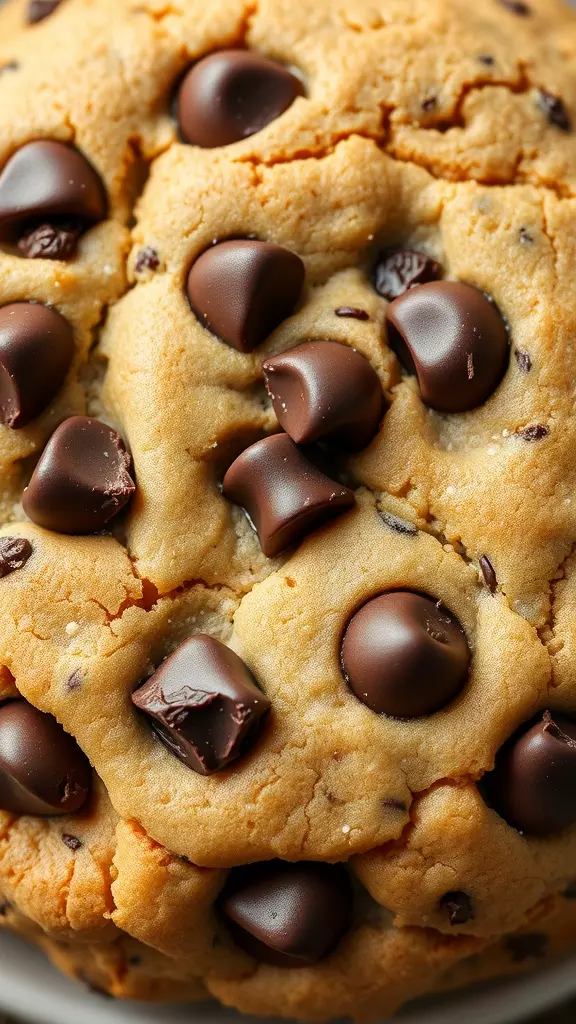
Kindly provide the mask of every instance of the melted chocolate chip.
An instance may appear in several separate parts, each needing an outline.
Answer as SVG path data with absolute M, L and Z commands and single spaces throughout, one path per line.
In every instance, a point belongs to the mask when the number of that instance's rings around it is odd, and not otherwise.
M 249 352 L 259 345 L 292 313 L 301 293 L 305 274 L 304 266 L 300 258 L 290 251 L 280 246 L 255 240 L 234 240 L 220 243 L 205 251 L 193 264 L 188 275 L 187 290 L 191 306 L 201 322 L 222 340 L 242 352 Z
M 145 246 L 139 251 L 136 259 L 135 268 L 136 273 L 141 273 L 145 270 L 149 270 L 154 273 L 158 268 L 161 263 L 157 252 L 152 246 Z
M 61 837 L 64 844 L 71 850 L 75 852 L 83 846 L 82 841 L 77 837 L 73 835 L 66 833 L 62 833 Z
M 438 263 L 424 253 L 409 249 L 396 249 L 381 253 L 373 268 L 372 277 L 374 287 L 378 294 L 390 301 L 402 295 L 414 286 L 437 280 L 441 275 L 441 269 Z
M 545 115 L 549 124 L 557 127 L 565 132 L 571 131 L 572 125 L 571 119 L 566 108 L 563 100 L 559 97 L 544 90 L 539 90 L 538 95 L 538 105 Z
M 74 336 L 70 324 L 56 311 L 38 303 L 18 302 L 0 308 L 0 422 L 13 429 L 25 426 L 39 415 L 55 397 L 62 385 L 70 367 L 74 352 Z
M 399 718 L 414 718 L 432 714 L 444 707 L 462 690 L 468 675 L 470 655 L 465 635 L 457 619 L 440 603 L 429 596 L 406 590 L 385 593 L 371 599 L 353 615 L 347 626 L 341 649 L 342 668 L 349 686 L 357 698 L 375 712 Z
M 152 726 L 162 742 L 179 760 L 201 775 L 210 775 L 228 766 L 254 744 L 271 703 L 258 687 L 243 661 L 231 650 L 215 638 L 202 634 L 196 634 L 183 643 L 132 696 L 133 703 L 151 719 Z
M 59 7 L 62 0 L 29 0 L 27 10 L 27 21 L 30 25 L 35 24 L 45 19 Z
M 365 447 L 376 434 L 383 413 L 384 399 L 379 378 L 367 359 L 349 346 L 330 341 L 311 341 L 302 344 L 268 360 L 263 365 L 264 377 L 279 423 L 297 444 L 307 444 L 322 441 L 345 451 L 356 451 Z
M 3 578 L 15 571 L 21 569 L 26 563 L 30 557 L 33 551 L 31 543 L 27 539 L 9 536 L 0 538 L 0 578 Z
M 487 556 L 484 555 L 480 556 L 479 563 L 483 578 L 486 586 L 491 593 L 495 593 L 497 588 L 497 578 L 492 564 Z
M 0 174 L 0 239 L 10 244 L 17 244 L 21 239 L 24 251 L 47 258 L 64 258 L 78 234 L 106 216 L 106 198 L 100 178 L 82 154 L 70 145 L 54 140 L 37 140 L 24 145 L 11 156 Z
M 358 307 L 342 306 L 335 309 L 335 315 L 342 318 L 351 318 L 363 321 L 368 321 L 370 318 L 368 313 L 364 310 Z
M 248 50 L 222 50 L 204 58 L 194 65 L 183 79 L 177 96 L 176 111 L 180 132 L 184 141 L 206 148 L 226 146 L 255 134 L 281 115 L 304 91 L 301 81 L 281 65 Z
M 398 533 L 409 536 L 414 537 L 418 535 L 418 529 L 411 523 L 391 514 L 390 513 L 379 509 L 378 514 L 387 527 Z
M 352 914 L 352 887 L 344 866 L 313 862 L 291 863 L 272 861 L 233 869 L 219 898 L 218 906 L 237 944 L 260 961 L 282 967 L 296 967 L 314 964 L 328 955 L 336 946 L 350 927 Z
M 500 4 L 512 13 L 513 13 L 519 16 L 530 16 L 532 12 L 530 7 L 522 0 L 499 0 Z
M 355 501 L 353 491 L 336 483 L 317 469 L 302 453 L 287 434 L 277 434 L 257 442 L 244 451 L 232 464 L 224 477 L 223 488 L 225 496 L 245 509 L 257 532 L 263 552 L 269 557 L 273 557 L 290 545 L 300 540 L 307 534 L 353 506 Z
M 445 893 L 440 902 L 441 909 L 445 911 L 452 926 L 464 925 L 474 919 L 474 907 L 471 899 L 465 892 L 459 891 L 453 891 Z
M 25 512 L 38 525 L 61 533 L 76 534 L 89 534 L 102 529 L 129 501 L 136 488 L 129 472 L 131 460 L 118 433 L 99 420 L 79 416 L 66 419 L 52 435 L 34 471 L 28 487 L 24 491 L 22 502 Z
M 514 355 L 518 366 L 521 372 L 526 373 L 530 371 L 532 367 L 532 363 L 530 355 L 526 352 L 518 350 L 514 350 Z
M 554 712 L 545 711 L 531 724 L 522 728 L 499 750 L 494 770 L 483 778 L 482 788 L 489 803 L 510 825 L 519 831 L 538 836 L 552 835 L 576 823 L 576 721 Z
M 79 810 L 87 800 L 91 786 L 91 769 L 88 761 L 74 739 L 66 733 L 53 717 L 38 710 L 23 699 L 9 701 L 0 707 L 0 807 L 15 814 L 46 815 L 58 815 L 69 814 Z
M 533 424 L 517 431 L 516 435 L 529 442 L 538 441 L 548 436 L 550 432 L 549 428 L 541 424 Z
M 513 962 L 519 963 L 531 959 L 539 959 L 545 957 L 547 953 L 548 943 L 547 936 L 541 933 L 523 933 L 506 936 L 504 940 L 504 944 L 506 948 L 511 955 Z
M 426 405 L 439 411 L 456 413 L 470 410 L 484 403 L 495 390 L 504 374 L 508 357 L 508 337 L 504 322 L 496 306 L 481 291 L 466 283 L 445 281 L 425 284 L 404 294 L 389 305 L 386 315 L 388 342 L 409 374 L 416 374 L 422 399 Z

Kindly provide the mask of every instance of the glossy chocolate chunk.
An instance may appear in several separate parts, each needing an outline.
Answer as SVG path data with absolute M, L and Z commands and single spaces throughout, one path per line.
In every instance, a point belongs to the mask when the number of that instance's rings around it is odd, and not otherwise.
M 545 711 L 529 726 L 512 737 L 497 754 L 495 770 L 484 777 L 483 788 L 491 805 L 511 826 L 522 832 L 537 836 L 552 835 L 576 823 L 576 720 L 555 712 Z
M 206 148 L 226 146 L 255 134 L 283 113 L 304 91 L 301 81 L 283 66 L 248 50 L 231 50 L 218 51 L 202 59 L 190 69 L 183 80 L 178 93 L 176 111 L 180 132 L 184 141 Z
M 459 891 L 452 891 L 446 893 L 441 899 L 440 904 L 443 911 L 447 914 L 450 924 L 453 926 L 463 925 L 470 922 L 474 917 L 474 907 L 471 899 L 465 892 Z
M 88 798 L 91 786 L 91 770 L 89 762 L 73 738 L 67 734 L 53 717 L 36 709 L 23 699 L 9 701 L 0 707 L 0 808 L 18 814 L 41 815 L 56 815 L 69 814 L 79 810 Z
M 397 298 L 416 285 L 437 280 L 441 275 L 440 265 L 430 257 L 423 253 L 412 249 L 394 249 L 381 253 L 373 267 L 372 276 L 374 287 L 378 294 L 390 301 Z
M 25 538 L 21 538 L 10 536 L 0 538 L 0 578 L 3 578 L 20 569 L 24 566 L 30 557 L 33 551 L 31 543 Z
M 133 703 L 150 718 L 153 728 L 166 747 L 181 761 L 199 774 L 209 775 L 226 767 L 249 749 L 255 742 L 271 703 L 258 687 L 243 661 L 230 649 L 218 640 L 208 635 L 196 634 L 183 643 L 132 696 Z
M 0 174 L 0 240 L 13 244 L 22 239 L 22 249 L 26 255 L 53 258 L 64 258 L 64 253 L 69 253 L 71 244 L 70 233 L 74 236 L 91 225 L 105 218 L 107 205 L 103 186 L 96 172 L 81 153 L 70 145 L 54 140 L 37 140 L 24 145 L 11 156 Z M 64 237 L 57 238 L 58 232 L 64 232 Z
M 307 444 L 321 440 L 343 450 L 356 451 L 366 446 L 376 434 L 383 413 L 384 399 L 379 378 L 367 359 L 349 346 L 330 341 L 310 341 L 300 345 L 266 361 L 263 368 L 267 388 L 280 424 L 296 443 Z
M 69 534 L 89 534 L 102 529 L 129 501 L 136 488 L 129 472 L 131 460 L 118 433 L 107 425 L 96 419 L 79 416 L 66 419 L 52 435 L 34 471 L 29 485 L 24 492 L 22 502 L 25 512 L 35 523 L 47 529 Z
M 236 942 L 259 961 L 283 967 L 296 967 L 314 964 L 332 951 L 350 927 L 352 914 L 352 887 L 346 870 L 343 866 L 311 862 L 291 863 L 272 861 L 233 869 L 219 899 L 219 908 L 227 923 Z
M 56 311 L 38 303 L 18 302 L 0 308 L 0 422 L 11 428 L 23 427 L 40 414 L 58 393 L 70 367 L 74 352 L 74 337 L 70 324 Z
M 412 718 L 432 714 L 447 705 L 464 687 L 468 675 L 470 655 L 465 635 L 458 621 L 442 604 L 431 597 L 410 590 L 387 592 L 369 600 L 350 620 L 343 639 L 341 655 L 343 668 L 348 684 L 355 695 L 373 711 L 399 718 Z
M 244 451 L 232 464 L 224 477 L 223 490 L 226 497 L 244 508 L 256 529 L 264 554 L 272 558 L 290 545 L 298 541 L 311 531 L 353 506 L 355 501 L 353 492 L 332 480 L 313 466 L 287 434 L 277 434 L 257 442 Z
M 242 352 L 249 352 L 262 343 L 275 328 L 292 313 L 301 293 L 305 272 L 303 263 L 293 252 L 275 244 L 250 240 L 235 240 L 220 243 L 202 253 L 191 267 L 188 277 L 187 290 L 190 303 L 201 323 L 228 344 Z
M 472 409 L 484 403 L 495 390 L 504 374 L 508 358 L 508 339 L 505 324 L 496 306 L 481 291 L 466 283 L 445 281 L 424 284 L 407 292 L 389 305 L 386 315 L 388 342 L 407 371 L 417 375 L 421 396 L 426 405 L 439 411 L 457 413 Z

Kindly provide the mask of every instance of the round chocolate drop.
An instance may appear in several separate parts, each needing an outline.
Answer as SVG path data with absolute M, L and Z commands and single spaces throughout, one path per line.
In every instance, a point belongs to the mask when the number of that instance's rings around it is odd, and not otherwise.
M 66 733 L 52 715 L 40 711 L 23 699 L 16 699 L 0 705 L 0 808 L 13 813 L 40 816 L 63 815 L 78 811 L 88 799 L 91 786 L 91 770 L 89 762 L 73 737 Z
M 341 651 L 342 666 L 348 683 L 356 697 L 375 712 L 398 718 L 412 718 L 430 715 L 447 705 L 465 685 L 469 670 L 470 654 L 465 635 L 457 619 L 439 602 L 428 596 L 412 591 L 391 591 L 371 599 L 352 616 L 345 633 Z
M 205 148 L 226 146 L 253 135 L 277 118 L 304 92 L 302 82 L 283 66 L 251 51 L 230 49 L 217 52 L 202 59 L 189 70 L 179 88 L 176 107 L 179 130 L 184 141 Z
M 67 320 L 54 310 L 38 303 L 17 302 L 0 308 L 0 422 L 13 429 L 24 427 L 42 412 L 61 388 L 72 361 L 74 350 L 73 330 Z
M 314 862 L 287 863 L 279 860 L 232 869 L 219 900 L 219 908 L 237 944 L 260 961 L 282 967 L 300 967 L 313 964 L 325 957 L 334 949 L 350 926 L 352 914 L 352 887 L 346 870 L 343 866 Z

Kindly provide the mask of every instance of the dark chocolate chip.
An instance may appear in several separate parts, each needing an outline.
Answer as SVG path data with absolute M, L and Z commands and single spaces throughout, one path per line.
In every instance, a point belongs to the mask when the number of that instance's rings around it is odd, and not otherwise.
M 549 124 L 557 127 L 565 132 L 571 131 L 572 125 L 571 119 L 563 100 L 559 97 L 551 93 L 544 90 L 538 90 L 538 105 L 545 115 Z
M 500 0 L 501 5 L 511 12 L 519 16 L 530 16 L 532 12 L 530 6 L 521 0 Z
M 9 158 L 0 175 L 0 238 L 5 242 L 16 245 L 21 238 L 23 247 L 33 255 L 54 258 L 64 258 L 79 233 L 106 216 L 106 198 L 102 183 L 96 172 L 81 153 L 70 145 L 55 140 L 37 140 L 24 145 Z
M 548 947 L 548 940 L 547 936 L 541 933 L 523 933 L 510 935 L 505 937 L 504 942 L 505 946 L 512 958 L 513 962 L 520 963 L 530 959 L 540 959 L 546 956 Z
M 402 295 L 414 286 L 437 280 L 441 275 L 441 269 L 438 263 L 424 253 L 406 248 L 386 251 L 380 254 L 373 268 L 372 277 L 374 287 L 378 294 L 390 301 Z
M 491 593 L 495 593 L 497 586 L 497 578 L 492 564 L 487 556 L 484 555 L 480 556 L 479 563 L 483 578 L 486 586 Z
M 5 577 L 24 566 L 32 554 L 32 545 L 27 539 L 10 536 L 0 538 L 0 579 Z
M 133 703 L 152 720 L 152 726 L 162 742 L 179 760 L 201 775 L 208 775 L 225 768 L 251 747 L 257 737 L 271 703 L 258 687 L 243 661 L 231 650 L 218 640 L 208 635 L 196 634 L 183 643 L 132 696 Z
M 22 502 L 25 512 L 38 525 L 61 533 L 76 534 L 88 534 L 101 530 L 129 501 L 136 488 L 129 472 L 131 460 L 118 433 L 107 425 L 96 419 L 79 416 L 66 419 L 52 435 L 34 471 L 28 487 L 24 491 Z
M 352 886 L 344 866 L 315 862 L 286 863 L 279 860 L 232 869 L 218 901 L 218 906 L 237 944 L 260 961 L 282 967 L 296 967 L 314 964 L 329 954 L 336 946 L 350 927 L 352 914 Z
M 160 264 L 158 253 L 152 246 L 144 246 L 138 253 L 136 260 L 135 267 L 136 273 L 141 273 L 145 270 L 149 270 L 153 272 L 157 270 Z
M 70 850 L 75 851 L 81 848 L 83 844 L 81 840 L 77 837 L 73 835 L 66 833 L 62 833 L 61 837 L 63 842 Z
M 530 355 L 526 352 L 515 349 L 514 354 L 517 364 L 521 372 L 526 373 L 530 371 L 532 367 L 532 363 Z
M 494 770 L 485 776 L 481 787 L 489 803 L 507 823 L 519 831 L 538 836 L 552 835 L 576 823 L 576 721 L 555 712 L 545 711 L 531 724 L 522 728 L 499 750 Z
M 180 86 L 176 103 L 176 113 L 180 132 L 184 141 L 206 148 L 226 146 L 255 134 L 281 115 L 304 91 L 301 80 L 279 64 L 248 50 L 223 50 L 203 58 L 188 71 Z
M 54 310 L 38 303 L 17 302 L 0 308 L 0 422 L 13 429 L 23 427 L 40 414 L 54 398 L 60 389 L 71 365 L 74 352 L 74 338 L 72 329 L 67 320 Z
M 447 705 L 461 690 L 467 680 L 470 658 L 466 637 L 458 621 L 441 603 L 426 595 L 406 590 L 385 593 L 371 599 L 351 617 L 344 636 L 341 653 L 343 671 L 349 686 L 358 699 L 375 712 L 399 718 L 413 718 L 432 714 Z
M 258 534 L 264 555 L 273 557 L 290 545 L 302 539 L 305 535 L 353 506 L 355 501 L 353 491 L 336 483 L 316 468 L 302 453 L 287 434 L 277 434 L 257 442 L 244 451 L 232 464 L 224 477 L 223 488 L 225 496 L 245 509 Z
M 201 322 L 222 340 L 242 352 L 249 352 L 259 345 L 292 313 L 301 293 L 305 274 L 304 264 L 297 255 L 280 246 L 255 240 L 234 240 L 217 244 L 204 252 L 193 264 L 188 275 L 187 290 L 191 306 Z
M 563 895 L 565 899 L 570 900 L 576 900 L 576 881 L 568 886 L 564 891 L 562 895 Z
M 268 360 L 263 365 L 264 379 L 279 423 L 297 444 L 307 444 L 320 441 L 346 451 L 357 451 L 365 447 L 376 434 L 383 414 L 384 398 L 381 384 L 377 374 L 365 357 L 349 346 L 331 341 L 309 341 Z
M 79 810 L 87 800 L 91 786 L 91 773 L 90 764 L 72 736 L 66 733 L 53 717 L 38 710 L 23 699 L 9 701 L 0 707 L 0 807 L 13 813 L 45 816 L 69 814 Z
M 421 105 L 421 109 L 425 112 L 429 112 L 433 110 L 437 107 L 437 96 L 430 96 L 422 101 Z
M 452 926 L 464 925 L 474 919 L 474 908 L 473 903 L 469 895 L 461 891 L 450 891 L 443 896 L 440 902 L 441 909 L 447 913 L 449 921 Z
M 533 424 L 517 431 L 516 435 L 529 442 L 538 441 L 549 435 L 550 431 L 547 426 L 540 424 Z
M 29 0 L 27 10 L 27 21 L 30 25 L 35 24 L 43 20 L 55 11 L 59 7 L 62 0 Z
M 495 60 L 493 56 L 489 55 L 483 55 L 479 55 L 477 59 L 481 63 L 486 66 L 492 66 L 495 64 Z
M 495 304 L 480 290 L 465 282 L 429 282 L 409 291 L 390 304 L 386 313 L 388 342 L 409 374 L 416 373 L 422 399 L 426 405 L 439 411 L 456 413 L 470 410 L 484 403 L 500 383 L 508 361 L 508 337 L 504 322 Z
M 378 515 L 387 527 L 398 533 L 413 537 L 417 536 L 418 530 L 413 524 L 398 517 L 384 510 L 379 510 Z
M 335 315 L 342 318 L 353 318 L 362 321 L 368 321 L 370 318 L 368 313 L 361 308 L 348 306 L 342 306 L 335 309 Z

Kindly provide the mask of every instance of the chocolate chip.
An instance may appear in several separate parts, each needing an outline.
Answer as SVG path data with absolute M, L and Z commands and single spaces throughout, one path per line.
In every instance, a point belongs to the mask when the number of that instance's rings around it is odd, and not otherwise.
M 495 593 L 497 586 L 497 578 L 492 564 L 487 556 L 483 555 L 479 558 L 479 563 L 483 578 L 487 588 L 491 593 Z
M 437 100 L 436 96 L 430 96 L 422 101 L 421 105 L 421 109 L 425 112 L 429 112 L 435 109 L 437 105 Z
M 358 699 L 375 712 L 399 718 L 414 718 L 432 714 L 447 705 L 462 690 L 468 675 L 470 655 L 465 635 L 458 621 L 441 603 L 426 595 L 406 590 L 385 593 L 371 599 L 353 615 L 347 626 L 341 649 L 342 668 L 349 686 Z
M 544 711 L 535 721 L 519 730 L 499 751 L 494 770 L 483 778 L 481 787 L 489 803 L 507 823 L 519 831 L 538 836 L 552 835 L 576 823 L 576 721 L 554 712 Z
M 370 318 L 368 313 L 364 310 L 358 307 L 342 306 L 335 309 L 335 315 L 342 318 L 353 318 L 362 321 L 368 321 Z
M 217 244 L 204 252 L 192 265 L 187 279 L 187 293 L 193 310 L 204 325 L 222 340 L 242 352 L 249 352 L 262 343 L 293 311 L 301 292 L 305 274 L 304 266 L 300 258 L 290 251 L 280 246 L 255 240 L 234 240 Z
M 100 420 L 79 416 L 65 420 L 52 435 L 34 471 L 28 487 L 24 491 L 22 502 L 26 514 L 39 526 L 62 533 L 87 534 L 101 530 L 129 501 L 136 488 L 129 472 L 131 460 L 118 433 Z
M 82 841 L 77 837 L 73 835 L 66 833 L 62 833 L 61 837 L 64 844 L 72 851 L 76 851 L 82 847 Z
M 27 21 L 30 25 L 35 24 L 43 20 L 55 11 L 59 7 L 62 0 L 29 0 L 27 10 Z
M 71 246 L 78 234 L 106 216 L 106 198 L 100 178 L 82 154 L 70 145 L 54 140 L 37 140 L 24 145 L 9 158 L 0 175 L 0 239 L 10 244 L 17 244 L 20 238 L 25 252 L 48 258 L 62 258 L 71 251 Z
M 438 263 L 424 253 L 405 248 L 386 251 L 381 253 L 373 268 L 372 279 L 374 287 L 378 294 L 390 301 L 402 295 L 412 287 L 436 280 L 441 276 L 441 269 Z
M 530 7 L 522 0 L 500 0 L 500 4 L 508 10 L 513 13 L 520 16 L 530 16 L 532 12 Z
M 296 443 L 305 444 L 321 441 L 347 451 L 357 451 L 365 447 L 376 434 L 383 412 L 384 401 L 382 387 L 377 374 L 365 357 L 349 346 L 331 341 L 311 341 L 302 344 L 266 361 L 263 366 L 266 387 L 280 424 Z
M 74 338 L 72 329 L 67 320 L 54 310 L 38 303 L 17 302 L 0 308 L 0 422 L 11 428 L 21 428 L 37 417 L 55 397 L 62 385 L 70 367 L 74 352 Z
M 139 252 L 136 259 L 135 267 L 136 273 L 141 273 L 145 270 L 149 270 L 153 272 L 157 270 L 160 264 L 158 253 L 152 246 L 144 246 Z
M 196 634 L 183 643 L 132 696 L 133 703 L 152 720 L 152 726 L 162 742 L 179 760 L 201 775 L 210 775 L 228 766 L 253 745 L 271 703 L 258 687 L 243 661 L 231 650 L 215 638 L 202 634 Z
M 548 436 L 550 432 L 549 428 L 541 424 L 533 424 L 521 429 L 516 432 L 516 435 L 529 442 L 538 441 Z
M 176 114 L 181 135 L 184 141 L 206 148 L 226 146 L 246 138 L 258 132 L 288 109 L 297 97 L 302 96 L 304 91 L 301 81 L 284 67 L 251 51 L 230 49 L 217 52 L 202 59 L 189 70 L 180 86 L 176 103 Z
M 413 537 L 417 536 L 418 530 L 413 524 L 383 510 L 379 510 L 378 515 L 387 527 L 398 533 Z
M 79 810 L 87 800 L 91 786 L 91 769 L 87 759 L 73 738 L 67 734 L 53 717 L 38 710 L 23 699 L 9 701 L 0 707 L 0 807 L 13 813 L 36 815 L 58 815 L 69 814 Z
M 511 955 L 513 961 L 517 963 L 523 962 L 529 959 L 539 959 L 546 956 L 548 944 L 548 940 L 547 936 L 541 933 L 523 933 L 506 936 L 504 940 L 504 944 L 506 948 Z
M 514 354 L 516 361 L 521 372 L 526 373 L 530 371 L 532 367 L 532 363 L 530 355 L 526 352 L 515 349 Z
M 477 59 L 481 63 L 486 66 L 492 66 L 495 64 L 495 60 L 493 56 L 489 55 L 479 55 Z
M 226 497 L 244 507 L 257 532 L 263 552 L 269 557 L 273 557 L 290 545 L 302 539 L 305 535 L 353 506 L 355 501 L 353 491 L 336 483 L 315 467 L 302 453 L 287 434 L 277 434 L 257 442 L 244 451 L 232 464 L 224 477 L 223 490 Z
M 545 115 L 549 124 L 557 127 L 563 131 L 567 132 L 571 131 L 572 126 L 571 119 L 566 108 L 563 100 L 559 97 L 551 93 L 544 90 L 538 90 L 538 105 Z
M 450 891 L 443 896 L 440 902 L 441 909 L 447 913 L 449 921 L 452 926 L 464 925 L 474 919 L 474 907 L 471 899 L 465 892 L 459 891 Z
M 386 314 L 388 342 L 409 374 L 416 374 L 423 403 L 439 411 L 456 413 L 470 410 L 484 403 L 497 387 L 505 371 L 508 357 L 508 337 L 504 322 L 496 306 L 478 289 L 466 283 L 445 281 L 425 284 L 404 294 L 389 305 Z
M 407 812 L 408 806 L 404 801 L 394 798 L 387 798 L 382 801 L 382 805 L 387 808 L 391 809 L 396 810 L 403 813 Z
M 328 955 L 336 946 L 350 927 L 352 914 L 352 886 L 344 866 L 315 862 L 286 863 L 279 860 L 232 869 L 218 901 L 218 906 L 237 944 L 260 961 L 282 967 L 296 967 L 314 964 Z
M 521 227 L 519 233 L 520 241 L 522 245 L 529 245 L 533 244 L 533 238 L 526 228 Z
M 0 579 L 5 577 L 15 571 L 20 569 L 25 565 L 32 553 L 32 546 L 28 539 L 9 536 L 0 538 Z

